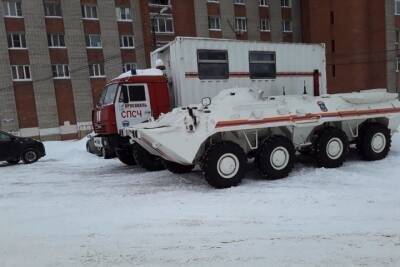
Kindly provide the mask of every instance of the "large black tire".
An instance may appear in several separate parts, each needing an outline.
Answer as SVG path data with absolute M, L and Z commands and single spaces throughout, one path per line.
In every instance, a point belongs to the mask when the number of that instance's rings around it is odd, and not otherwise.
M 126 165 L 131 166 L 137 165 L 136 164 L 136 162 L 134 158 L 133 151 L 130 149 L 127 149 L 123 150 L 116 150 L 116 154 L 119 160 Z
M 162 162 L 161 158 L 158 157 L 150 153 L 138 144 L 136 143 L 132 147 L 134 159 L 139 166 L 149 171 L 159 171 L 165 169 L 165 168 Z
M 163 160 L 163 163 L 166 169 L 173 173 L 178 174 L 182 174 L 191 172 L 195 166 L 193 165 L 183 165 L 178 163 L 165 160 Z
M 273 136 L 266 139 L 259 148 L 257 153 L 255 162 L 258 169 L 262 176 L 270 180 L 279 179 L 287 177 L 292 170 L 294 166 L 295 156 L 295 150 L 293 145 L 291 141 L 287 138 L 283 136 Z
M 105 159 L 110 159 L 115 157 L 115 155 L 110 149 L 106 147 L 102 147 L 101 152 L 101 156 Z
M 31 164 L 39 160 L 39 154 L 37 150 L 33 148 L 28 148 L 28 149 L 24 151 L 22 155 L 22 159 L 25 164 Z
M 318 133 L 317 138 L 314 144 L 315 156 L 318 164 L 320 167 L 331 168 L 336 168 L 342 166 L 347 156 L 349 149 L 349 142 L 347 137 L 345 133 L 340 129 L 333 127 L 328 127 L 323 129 Z
M 207 149 L 203 157 L 202 168 L 206 181 L 212 186 L 219 189 L 224 188 L 228 188 L 240 184 L 245 174 L 247 166 L 247 158 L 242 148 L 238 145 L 232 142 L 223 142 L 214 144 Z
M 391 146 L 391 134 L 389 129 L 385 126 L 381 124 L 377 123 L 367 123 L 361 127 L 359 133 L 359 137 L 357 141 L 357 148 L 363 159 L 369 161 L 381 160 L 387 156 L 390 150 Z
M 7 164 L 8 163 L 11 165 L 15 165 L 19 163 L 20 161 L 20 159 L 18 158 L 16 159 L 7 160 Z

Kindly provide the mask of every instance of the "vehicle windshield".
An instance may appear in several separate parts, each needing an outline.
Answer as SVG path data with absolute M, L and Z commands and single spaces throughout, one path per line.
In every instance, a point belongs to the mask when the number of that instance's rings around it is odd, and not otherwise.
M 104 105 L 111 104 L 114 102 L 115 96 L 117 92 L 118 86 L 118 84 L 111 84 L 107 86 L 106 86 L 103 91 L 99 103 L 100 105 Z

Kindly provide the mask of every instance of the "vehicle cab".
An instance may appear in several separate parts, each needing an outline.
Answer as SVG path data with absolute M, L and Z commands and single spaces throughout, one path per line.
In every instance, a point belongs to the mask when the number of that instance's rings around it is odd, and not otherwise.
M 143 70 L 134 70 L 124 73 L 105 86 L 99 102 L 94 109 L 92 115 L 93 127 L 97 137 L 95 141 L 96 146 L 101 146 L 103 150 L 103 157 L 108 158 L 113 157 L 115 148 L 120 148 L 129 144 L 129 141 L 121 135 L 123 128 L 147 121 L 151 118 L 156 118 L 162 113 L 166 113 L 171 109 L 170 98 L 167 79 L 162 71 L 158 69 L 145 69 Z

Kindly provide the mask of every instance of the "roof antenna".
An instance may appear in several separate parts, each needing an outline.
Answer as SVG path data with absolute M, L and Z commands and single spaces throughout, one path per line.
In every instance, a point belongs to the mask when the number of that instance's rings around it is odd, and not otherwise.
M 286 94 L 285 90 L 285 86 L 283 86 L 283 93 L 284 97 Z
M 306 95 L 307 93 L 306 82 L 304 79 L 304 89 L 303 94 Z

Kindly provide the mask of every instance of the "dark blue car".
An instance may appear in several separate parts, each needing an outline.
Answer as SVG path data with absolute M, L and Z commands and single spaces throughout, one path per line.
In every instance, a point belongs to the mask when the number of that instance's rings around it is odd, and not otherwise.
M 33 163 L 39 160 L 40 158 L 45 156 L 45 149 L 43 144 L 39 141 L 29 138 L 18 137 L 7 133 L 0 130 L 0 161 L 6 161 L 10 164 L 17 164 L 22 160 L 24 163 L 29 164 Z

